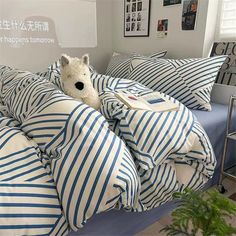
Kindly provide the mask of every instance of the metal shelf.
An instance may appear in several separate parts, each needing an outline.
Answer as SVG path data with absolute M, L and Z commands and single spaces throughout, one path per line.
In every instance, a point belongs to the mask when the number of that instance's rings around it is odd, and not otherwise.
M 236 176 L 236 164 L 224 170 L 223 174 L 226 176 L 227 176 L 231 178 L 235 178 Z
M 234 132 L 229 134 L 228 133 L 227 138 L 234 140 L 236 140 L 236 132 Z
M 228 141 L 231 140 L 236 141 L 236 131 L 230 131 L 231 129 L 232 115 L 234 107 L 234 103 L 236 100 L 236 96 L 234 95 L 230 97 L 230 98 L 228 110 L 228 115 L 226 127 L 226 133 L 224 147 L 223 154 L 221 162 L 221 172 L 220 179 L 218 184 L 218 188 L 221 193 L 225 193 L 225 189 L 223 185 L 222 186 L 223 177 L 228 177 L 236 181 L 236 159 L 235 161 L 235 165 L 234 165 L 229 168 L 226 168 L 225 170 L 225 162 L 228 150 Z

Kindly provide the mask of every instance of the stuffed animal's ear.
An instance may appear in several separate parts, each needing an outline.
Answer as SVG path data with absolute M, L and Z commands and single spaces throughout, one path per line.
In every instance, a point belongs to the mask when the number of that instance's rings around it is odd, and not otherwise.
M 61 66 L 64 67 L 69 64 L 70 61 L 70 57 L 64 54 L 61 56 L 61 58 L 60 63 L 61 61 Z
M 89 63 L 89 56 L 90 55 L 86 54 L 82 56 L 82 59 L 83 63 L 87 65 L 88 67 Z

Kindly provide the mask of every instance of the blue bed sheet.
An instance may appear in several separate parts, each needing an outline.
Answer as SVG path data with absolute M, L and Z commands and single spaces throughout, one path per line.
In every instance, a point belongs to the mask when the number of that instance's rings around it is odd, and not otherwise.
M 226 129 L 227 114 L 228 110 L 228 106 L 220 104 L 212 104 L 212 110 L 211 112 L 207 112 L 198 110 L 194 110 L 192 111 L 198 119 L 201 124 L 207 133 L 215 152 L 218 162 L 222 154 L 222 153 L 224 142 L 224 137 Z
M 228 106 L 226 105 L 212 103 L 212 110 L 211 112 L 207 112 L 196 110 L 192 111 L 198 119 L 201 124 L 207 133 L 213 147 L 217 161 L 217 166 L 215 170 L 214 177 L 208 182 L 207 186 L 211 186 L 215 184 L 217 184 L 219 178 L 220 170 L 220 166 L 223 153 L 224 141 L 226 130 L 227 117 L 228 111 Z M 227 155 L 229 156 L 226 161 L 226 166 L 230 166 L 232 164 L 233 160 L 233 155 L 235 155 L 236 146 L 235 142 L 230 142 L 228 151 Z M 236 129 L 236 111 L 234 111 L 232 118 L 232 123 L 231 131 Z
M 113 211 L 97 215 L 86 224 L 84 228 L 75 233 L 71 233 L 70 236 L 81 235 L 94 236 L 107 235 L 113 235 L 111 236 L 120 235 L 133 235 L 147 227 L 155 222 L 162 217 L 170 212 L 175 206 L 175 202 L 170 202 L 162 206 L 147 212 L 137 213 L 132 213 L 120 211 Z M 208 186 L 211 186 L 217 183 L 219 175 L 220 166 L 220 162 L 222 155 L 224 143 L 224 138 L 226 130 L 226 126 L 228 107 L 227 105 L 217 104 L 212 103 L 212 111 L 210 112 L 195 110 L 193 112 L 205 130 L 208 135 L 214 149 L 216 157 L 218 162 L 216 170 L 213 179 L 209 180 Z M 229 150 L 231 153 L 236 149 L 236 145 L 231 145 Z M 236 112 L 234 112 L 233 119 L 236 120 Z

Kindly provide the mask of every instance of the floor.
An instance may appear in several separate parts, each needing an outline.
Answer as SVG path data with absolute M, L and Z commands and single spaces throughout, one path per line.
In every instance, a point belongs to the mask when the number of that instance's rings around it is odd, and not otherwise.
M 160 233 L 160 230 L 165 226 L 170 224 L 172 219 L 171 216 L 172 215 L 168 215 L 164 217 L 157 222 L 148 227 L 136 235 L 137 236 L 164 236 L 167 234 L 163 233 Z M 224 195 L 227 197 L 229 197 L 235 201 L 236 203 L 236 182 L 230 181 L 232 180 L 225 179 L 223 183 L 223 184 L 227 191 Z M 233 225 L 236 225 L 236 217 L 232 218 L 227 221 Z

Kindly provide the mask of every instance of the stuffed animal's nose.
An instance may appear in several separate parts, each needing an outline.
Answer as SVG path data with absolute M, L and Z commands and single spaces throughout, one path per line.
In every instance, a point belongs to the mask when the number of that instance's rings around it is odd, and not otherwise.
M 79 90 L 83 90 L 84 88 L 84 83 L 80 82 L 76 82 L 78 83 L 75 83 L 75 87 Z

